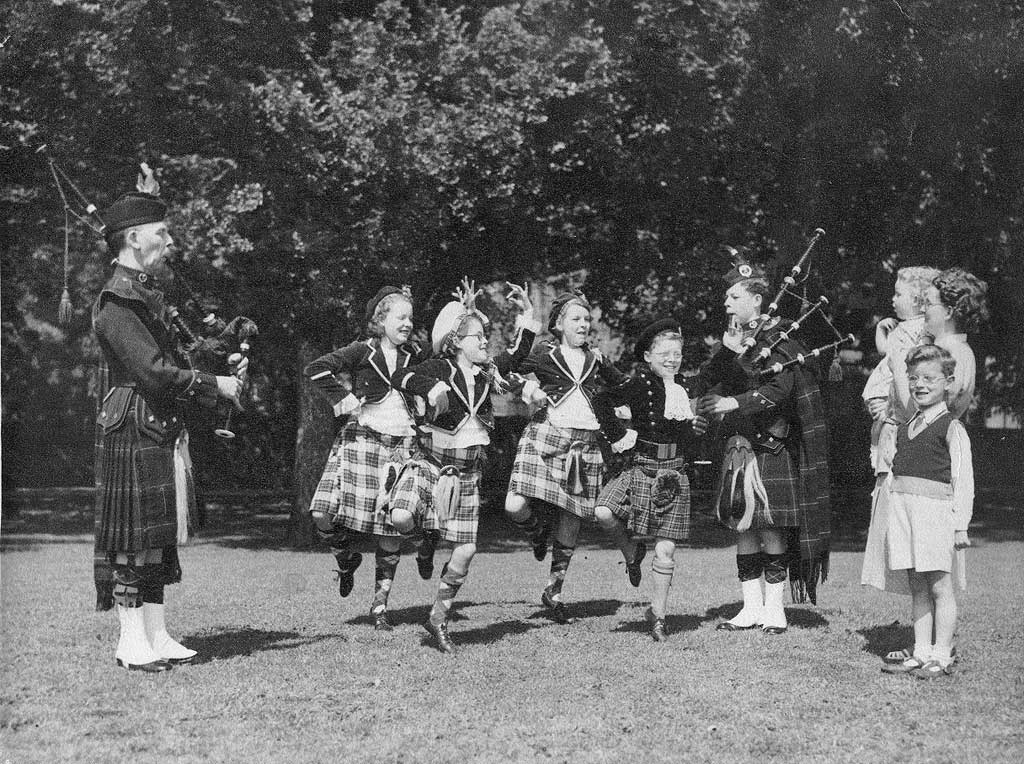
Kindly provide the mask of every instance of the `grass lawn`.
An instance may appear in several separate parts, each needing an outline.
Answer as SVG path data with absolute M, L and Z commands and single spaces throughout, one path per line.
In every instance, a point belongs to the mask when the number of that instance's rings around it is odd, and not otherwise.
M 424 645 L 423 621 L 437 583 L 420 581 L 411 557 L 403 557 L 391 601 L 396 631 L 374 633 L 367 616 L 374 566 L 364 559 L 352 597 L 338 599 L 328 554 L 283 549 L 270 520 L 245 518 L 207 534 L 182 552 L 185 582 L 167 590 L 170 631 L 199 652 L 203 661 L 154 677 L 115 668 L 116 616 L 92 611 L 91 542 L 87 532 L 43 533 L 8 519 L 3 539 L 0 692 L 0 764 L 40 761 L 141 762 L 595 761 L 684 762 L 802 761 L 1017 762 L 1024 757 L 1024 545 L 1021 509 L 992 500 L 977 512 L 976 547 L 969 552 L 970 593 L 961 600 L 960 670 L 952 677 L 930 682 L 881 674 L 880 654 L 910 644 L 909 600 L 860 588 L 858 531 L 841 535 L 818 606 L 788 606 L 791 629 L 784 636 L 715 632 L 715 623 L 740 607 L 733 552 L 710 530 L 678 553 L 667 644 L 651 642 L 642 621 L 648 588 L 630 588 L 619 555 L 588 534 L 574 560 L 564 591 L 578 622 L 564 627 L 544 619 L 538 600 L 548 571 L 521 542 L 508 540 L 503 525 L 491 522 L 450 628 L 461 654 L 447 657 Z

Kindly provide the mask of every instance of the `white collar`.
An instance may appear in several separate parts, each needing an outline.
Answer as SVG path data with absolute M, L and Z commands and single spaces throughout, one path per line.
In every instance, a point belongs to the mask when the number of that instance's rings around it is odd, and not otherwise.
M 919 409 L 915 414 L 914 419 L 920 417 L 926 425 L 931 423 L 944 414 L 948 412 L 948 408 L 945 402 L 943 401 L 932 407 L 930 409 L 924 410 Z

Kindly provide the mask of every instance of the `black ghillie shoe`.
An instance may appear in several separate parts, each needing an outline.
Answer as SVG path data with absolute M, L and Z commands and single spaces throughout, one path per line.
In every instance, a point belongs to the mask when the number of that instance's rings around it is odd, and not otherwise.
M 759 624 L 752 624 L 748 626 L 739 626 L 734 624 L 729 621 L 724 621 L 716 625 L 716 630 L 727 631 L 741 631 L 759 628 Z
M 362 555 L 357 553 L 351 553 L 346 560 L 340 555 L 335 555 L 338 565 L 338 569 L 336 573 L 338 577 L 339 589 L 339 593 L 342 598 L 346 598 L 352 591 L 354 586 L 354 573 L 361 563 L 362 559 Z
M 416 555 L 416 562 L 419 575 L 424 580 L 431 580 L 434 570 L 434 556 L 437 545 L 440 539 L 440 535 L 438 531 L 425 531 L 424 536 L 419 549 Z
M 548 609 L 550 617 L 556 622 L 565 625 L 570 624 L 574 621 L 568 614 L 565 604 L 559 600 L 555 600 L 548 589 L 545 589 L 542 595 L 542 604 Z
M 633 559 L 626 563 L 626 568 L 627 574 L 630 584 L 634 587 L 639 587 L 642 580 L 642 573 L 641 564 L 647 552 L 647 546 L 643 541 L 637 541 L 635 549 Z
M 531 537 L 531 544 L 534 557 L 539 562 L 544 560 L 547 554 L 549 543 L 548 533 L 546 528 L 542 528 L 541 531 Z
M 665 619 L 656 617 L 651 609 L 649 608 L 644 616 L 650 625 L 651 635 L 654 641 L 659 642 L 665 642 L 668 638 L 668 633 L 665 624 Z
M 394 627 L 389 618 L 388 611 L 386 610 L 375 611 L 371 611 L 371 616 L 374 621 L 374 629 L 377 631 L 393 631 Z
M 451 639 L 447 629 L 447 622 L 436 625 L 428 619 L 423 624 L 424 629 L 434 638 L 437 647 L 440 652 L 448 654 L 454 654 L 457 648 Z

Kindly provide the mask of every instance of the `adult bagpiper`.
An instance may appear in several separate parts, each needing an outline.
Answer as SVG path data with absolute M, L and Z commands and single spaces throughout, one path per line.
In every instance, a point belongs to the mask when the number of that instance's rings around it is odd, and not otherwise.
M 146 166 L 138 187 L 148 190 L 122 195 L 104 212 L 104 233 L 109 250 L 116 255 L 114 273 L 102 289 L 93 307 L 92 322 L 102 352 L 101 381 L 102 401 L 97 423 L 96 454 L 96 552 L 109 564 L 110 580 L 97 565 L 97 609 L 116 607 L 121 625 L 116 652 L 116 664 L 130 670 L 160 672 L 193 659 L 197 653 L 169 637 L 164 621 L 164 586 L 182 579 L 177 546 L 187 539 L 189 518 L 196 508 L 187 435 L 183 422 L 184 408 L 192 404 L 213 407 L 218 396 L 237 404 L 246 361 L 239 365 L 238 376 L 216 376 L 192 368 L 175 329 L 176 312 L 166 304 L 153 275 L 173 244 L 165 218 L 167 209 Z
M 760 317 L 769 286 L 762 268 L 740 259 L 725 277 L 728 284 L 724 304 L 732 322 L 717 353 L 694 381 L 693 394 L 705 393 L 696 406 L 698 415 L 723 415 L 720 434 L 725 441 L 717 504 L 719 518 L 737 531 L 737 565 L 744 605 L 736 616 L 719 624 L 719 630 L 739 630 L 760 627 L 766 634 L 780 634 L 788 628 L 783 606 L 784 588 L 788 572 L 794 601 L 816 600 L 816 586 L 827 577 L 830 530 L 826 426 L 819 388 L 813 373 L 797 360 L 807 353 L 795 340 L 780 336 L 791 324 L 775 317 L 764 322 Z M 768 365 L 793 363 L 766 377 L 756 359 L 766 350 Z M 753 347 L 746 347 L 744 341 L 753 338 Z

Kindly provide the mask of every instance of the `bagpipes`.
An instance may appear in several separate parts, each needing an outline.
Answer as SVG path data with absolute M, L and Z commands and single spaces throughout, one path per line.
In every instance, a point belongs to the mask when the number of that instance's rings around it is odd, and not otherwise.
M 235 374 L 251 349 L 250 341 L 258 332 L 258 324 L 244 316 L 237 316 L 227 323 L 212 311 L 204 309 L 200 298 L 179 270 L 168 259 L 165 264 L 186 295 L 185 306 L 203 315 L 199 332 L 194 332 L 174 305 L 166 303 L 166 315 L 174 329 L 179 347 L 193 365 L 199 362 L 214 365 L 225 362 L 230 374 Z M 71 222 L 73 218 L 100 236 L 104 235 L 106 224 L 98 211 L 55 160 L 44 143 L 35 152 L 45 157 L 64 210 L 63 288 L 57 318 L 64 327 L 70 325 L 73 313 L 69 287 Z M 155 195 L 159 193 L 159 185 L 148 165 L 143 161 L 136 185 L 138 191 Z M 215 434 L 223 438 L 235 438 L 234 433 L 229 429 L 231 416 L 230 410 L 224 427 L 214 429 Z
M 813 302 L 795 291 L 796 287 L 806 283 L 811 271 L 810 264 L 811 255 L 820 238 L 826 234 L 823 228 L 816 228 L 803 253 L 785 277 L 778 291 L 764 312 L 757 318 L 753 333 L 743 341 L 740 357 L 756 345 L 759 334 L 771 324 L 777 313 L 782 299 L 788 295 L 800 300 L 802 312 L 795 320 L 788 324 L 770 344 L 759 351 L 754 365 L 762 367 L 757 373 L 760 379 L 767 379 L 787 369 L 802 365 L 829 352 L 837 352 L 842 346 L 853 343 L 856 339 L 853 334 L 842 335 L 825 311 L 830 301 L 823 295 Z M 805 354 L 801 353 L 786 361 L 768 364 L 768 360 L 777 349 L 803 327 L 814 314 L 819 315 L 835 336 L 835 341 L 818 346 Z M 837 354 L 833 359 L 829 372 L 830 381 L 842 380 L 842 373 Z

